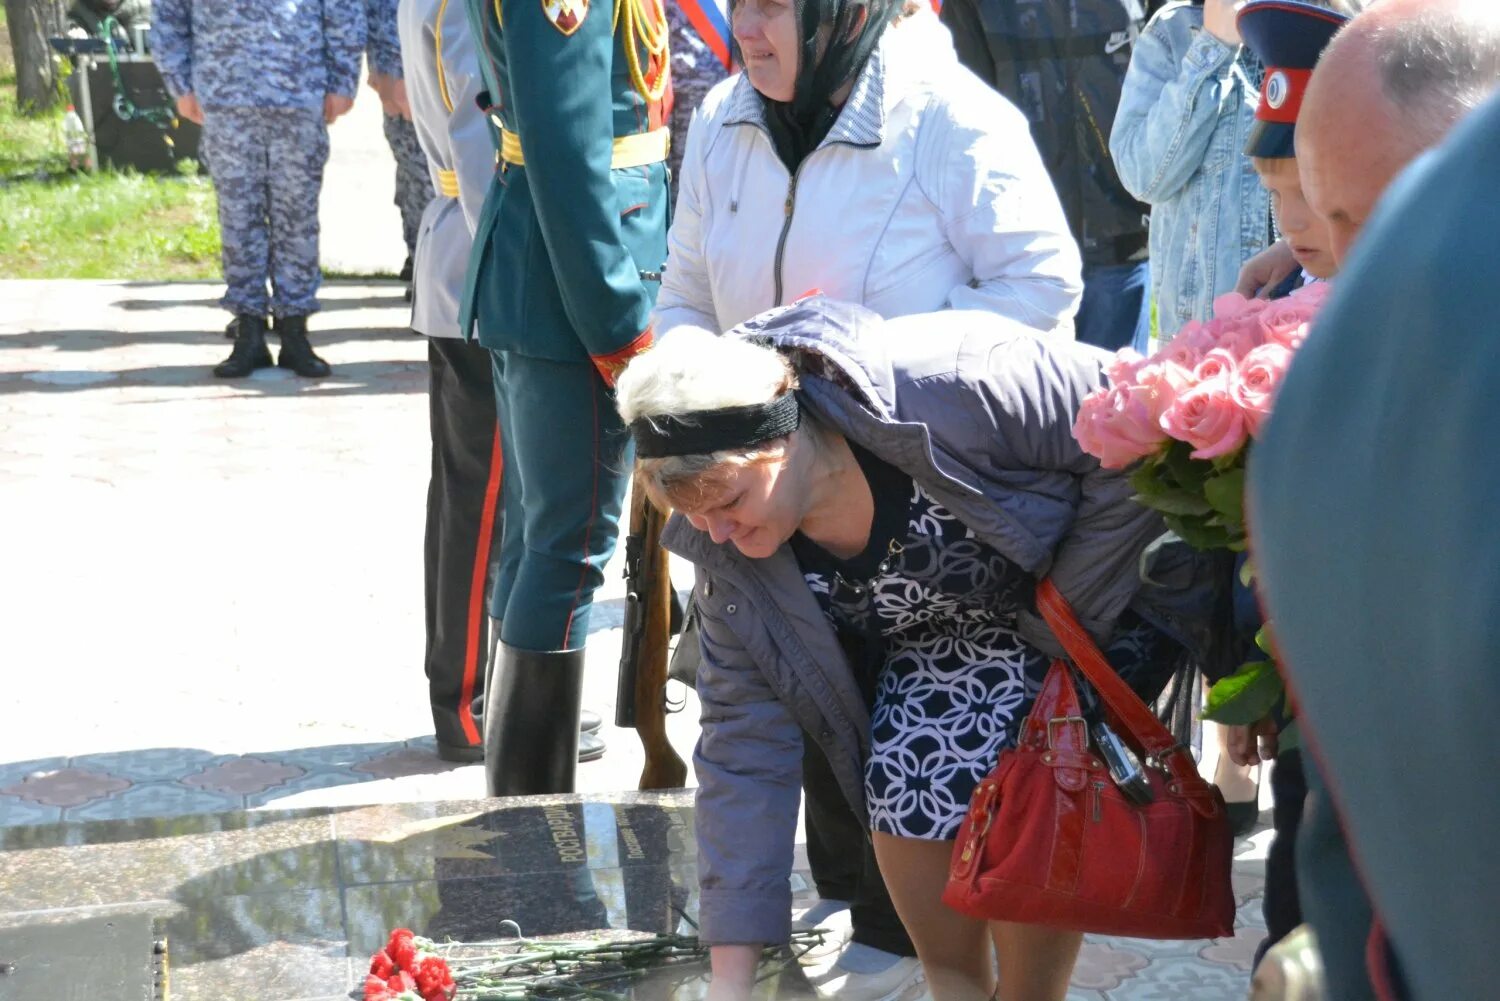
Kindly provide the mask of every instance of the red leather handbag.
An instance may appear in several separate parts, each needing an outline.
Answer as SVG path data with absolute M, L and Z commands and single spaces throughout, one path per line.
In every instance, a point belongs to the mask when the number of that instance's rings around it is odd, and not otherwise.
M 948 906 L 971 917 L 1049 926 L 1068 930 L 1156 939 L 1216 938 L 1231 935 L 1236 910 L 1230 881 L 1232 838 L 1221 794 L 1198 774 L 1194 760 L 1110 667 L 1052 582 L 1043 580 L 1036 591 L 1039 610 L 1073 661 L 1095 688 L 1117 730 L 1160 767 L 1144 767 L 1152 798 L 1144 806 L 1131 802 L 1115 784 L 1103 759 L 1090 750 L 1088 726 L 1067 664 L 1055 660 L 1015 746 L 1002 752 L 992 773 L 976 789 L 956 843 L 943 900 Z

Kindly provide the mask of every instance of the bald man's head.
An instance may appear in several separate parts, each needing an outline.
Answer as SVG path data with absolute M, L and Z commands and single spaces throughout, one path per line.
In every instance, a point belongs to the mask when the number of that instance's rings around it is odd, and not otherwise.
M 1419 154 L 1440 142 L 1454 124 L 1500 85 L 1500 4 L 1492 0 L 1382 0 L 1351 21 L 1324 53 L 1314 73 L 1297 124 L 1297 147 L 1303 187 L 1311 207 L 1331 225 L 1334 255 L 1341 263 L 1382 193 L 1399 172 Z

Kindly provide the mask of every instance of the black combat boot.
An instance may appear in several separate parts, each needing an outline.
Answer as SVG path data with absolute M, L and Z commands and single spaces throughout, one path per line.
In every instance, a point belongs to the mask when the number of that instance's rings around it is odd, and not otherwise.
M 271 366 L 273 361 L 265 340 L 267 328 L 263 317 L 241 313 L 231 322 L 228 331 L 235 342 L 230 357 L 213 368 L 213 374 L 220 378 L 243 378 L 249 376 L 254 370 Z
M 518 649 L 501 643 L 486 695 L 484 722 L 486 784 L 490 796 L 510 796 L 572 792 L 581 751 L 580 741 L 592 737 L 597 749 L 590 748 L 593 758 L 603 753 L 603 741 L 594 734 L 581 735 L 579 727 L 584 667 L 584 650 L 537 652 Z
M 308 378 L 321 378 L 329 375 L 331 370 L 327 363 L 314 353 L 307 339 L 306 316 L 282 316 L 275 319 L 275 330 L 280 340 L 281 346 L 277 362 L 278 367 L 290 369 L 300 376 Z
M 408 302 L 413 302 L 413 290 L 414 260 L 412 255 L 408 253 L 399 275 L 399 280 L 405 283 L 404 300 Z

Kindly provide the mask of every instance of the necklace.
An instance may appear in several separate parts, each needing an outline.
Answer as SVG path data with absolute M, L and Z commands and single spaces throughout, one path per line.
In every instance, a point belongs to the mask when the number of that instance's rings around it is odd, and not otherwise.
M 861 597 L 873 588 L 876 582 L 890 571 L 896 558 L 904 552 L 904 547 L 896 538 L 892 538 L 888 546 L 886 554 L 877 566 L 875 573 L 865 581 L 851 581 L 840 571 L 834 571 L 835 586 L 847 589 L 857 597 Z

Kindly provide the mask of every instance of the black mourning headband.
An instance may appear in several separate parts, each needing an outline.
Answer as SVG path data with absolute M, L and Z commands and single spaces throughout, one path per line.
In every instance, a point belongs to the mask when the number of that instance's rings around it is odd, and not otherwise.
M 639 459 L 691 455 L 705 455 L 720 451 L 742 450 L 788 435 L 797 429 L 800 423 L 800 408 L 794 392 L 789 391 L 766 403 L 637 419 L 631 422 L 630 427 Z

